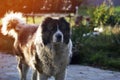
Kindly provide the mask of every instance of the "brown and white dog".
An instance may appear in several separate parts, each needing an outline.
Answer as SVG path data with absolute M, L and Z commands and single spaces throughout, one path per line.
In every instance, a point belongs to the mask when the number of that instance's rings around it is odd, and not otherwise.
M 26 80 L 26 78 L 29 67 L 32 67 L 34 71 L 32 79 L 35 80 L 48 80 L 49 77 L 54 76 L 55 78 L 55 80 L 65 80 L 65 76 L 66 68 L 69 62 L 70 57 L 72 54 L 72 46 L 71 35 L 70 26 L 69 24 L 64 18 L 54 19 L 50 17 L 45 18 L 43 22 L 38 26 L 39 25 L 32 25 L 26 24 L 25 20 L 23 18 L 21 13 L 8 13 L 10 14 L 6 14 L 5 16 L 2 20 L 3 25 L 2 29 L 2 33 L 5 35 L 7 35 L 11 36 L 15 39 L 14 44 L 14 53 L 17 57 L 18 61 L 18 66 L 21 77 L 21 80 Z

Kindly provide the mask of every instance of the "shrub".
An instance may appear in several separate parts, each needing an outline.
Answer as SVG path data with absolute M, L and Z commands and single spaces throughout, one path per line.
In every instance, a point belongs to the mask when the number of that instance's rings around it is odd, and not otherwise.
M 94 30 L 89 27 L 81 26 L 79 27 L 73 27 L 73 33 L 72 37 L 73 43 L 73 51 L 74 55 L 73 56 L 75 60 L 73 61 L 76 62 L 78 64 L 85 64 L 89 65 L 102 67 L 105 68 L 113 68 L 119 70 L 120 70 L 118 66 L 119 66 L 119 61 L 117 61 L 120 57 L 120 31 L 119 27 L 109 27 L 105 26 L 104 31 L 104 32 L 99 35 L 95 36 L 83 36 L 83 34 L 87 33 L 92 32 L 92 30 Z
M 84 49 L 86 49 L 86 48 L 84 48 L 84 44 L 83 43 L 84 42 L 85 38 L 83 38 L 83 35 L 84 33 L 87 33 L 91 31 L 90 27 L 85 27 L 85 26 L 77 26 L 78 27 L 75 26 L 72 28 L 73 53 L 74 53 L 73 57 L 76 57 L 74 59 L 79 59 L 77 60 L 78 61 L 78 63 L 80 63 L 83 62 L 85 54 L 84 54 Z M 76 60 L 75 61 L 74 60 L 72 60 L 72 63 L 76 63 Z M 79 56 L 79 57 L 78 56 Z M 77 57 L 77 58 L 76 58 Z
M 97 26 L 104 25 L 109 25 L 114 26 L 116 24 L 120 24 L 120 17 L 118 13 L 115 13 L 115 7 L 111 5 L 106 5 L 108 4 L 105 3 L 101 4 L 102 5 L 95 7 L 97 8 L 93 8 L 89 10 L 88 11 L 88 16 L 89 14 L 91 18 L 91 22 L 92 26 L 96 26 L 95 27 Z
M 99 50 L 98 52 L 94 53 L 90 56 L 89 63 L 90 64 L 94 65 L 94 66 L 98 65 L 96 66 L 100 65 L 98 66 L 104 66 L 105 65 L 107 60 L 107 56 L 103 50 Z
M 106 22 L 106 25 L 109 25 L 113 26 L 117 24 L 119 24 L 120 26 L 120 15 L 116 14 L 112 15 L 110 15 Z
M 120 58 L 114 59 L 110 58 L 112 59 L 109 59 L 107 64 L 109 68 L 115 69 L 113 68 L 120 69 Z

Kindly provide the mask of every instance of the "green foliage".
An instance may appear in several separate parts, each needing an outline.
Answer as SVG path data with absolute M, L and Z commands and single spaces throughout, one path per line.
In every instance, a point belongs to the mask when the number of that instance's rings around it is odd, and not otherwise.
M 115 11 L 118 15 L 120 12 L 120 6 L 116 6 L 115 9 Z
M 83 62 L 85 54 L 84 53 L 84 49 L 87 49 L 83 47 L 85 47 L 83 44 L 83 43 L 85 39 L 84 37 L 83 39 L 83 33 L 87 33 L 91 31 L 90 27 L 81 26 L 79 27 L 74 26 L 72 29 L 72 34 L 73 48 L 74 54 L 78 54 L 79 56 L 80 62 L 79 63 Z
M 106 5 L 108 4 L 104 3 L 102 4 L 101 5 L 96 7 L 97 8 L 92 8 L 88 11 L 88 15 L 90 15 L 91 19 L 91 24 L 96 27 L 96 26 L 105 25 L 110 25 L 114 26 L 116 24 L 120 24 L 120 18 L 119 14 L 116 13 L 118 12 L 114 12 L 119 10 L 117 9 L 115 9 L 115 7 L 111 5 Z
M 120 69 L 120 58 L 116 58 L 118 59 L 109 59 L 107 65 L 111 68 L 113 68 Z
M 107 25 L 109 25 L 113 26 L 117 24 L 119 24 L 120 26 L 120 15 L 118 14 L 113 14 L 115 15 L 110 15 L 106 22 Z
M 103 50 L 99 50 L 99 51 L 93 54 L 92 53 L 88 62 L 90 63 L 88 64 L 91 64 L 95 66 L 97 65 L 102 66 L 104 66 L 105 65 L 107 60 L 107 56 Z M 103 54 L 103 52 L 104 52 L 104 53 Z
M 108 68 L 120 70 L 120 68 L 117 66 L 120 66 L 120 64 L 118 60 L 120 60 L 119 57 L 120 59 L 120 49 L 119 51 L 120 47 L 120 28 L 118 27 L 115 28 L 109 27 L 106 26 L 104 32 L 99 35 L 95 36 L 89 36 L 83 37 L 83 34 L 90 32 L 92 32 L 92 29 L 89 27 L 81 26 L 79 27 L 73 27 L 73 34 L 72 38 L 73 42 L 73 51 L 75 54 L 78 53 L 79 59 L 79 63 L 82 64 L 86 64 L 104 68 Z

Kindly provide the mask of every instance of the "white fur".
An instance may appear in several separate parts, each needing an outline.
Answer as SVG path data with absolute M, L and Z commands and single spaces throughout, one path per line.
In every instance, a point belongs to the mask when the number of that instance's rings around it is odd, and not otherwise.
M 8 34 L 7 27 L 8 24 L 10 20 L 17 20 L 19 24 L 25 24 L 26 22 L 25 18 L 23 17 L 22 13 L 18 13 L 10 12 L 11 13 L 7 13 L 4 17 L 3 19 L 2 17 L 2 29 L 1 30 L 3 31 L 0 31 L 4 34 L 2 35 L 7 35 Z
M 72 45 L 73 47 L 72 42 L 70 38 L 68 45 L 69 52 L 69 56 L 71 59 L 72 55 Z
M 63 34 L 58 28 L 57 31 L 54 33 L 53 38 L 53 42 L 57 42 L 57 37 L 55 36 L 60 35 L 62 36 L 61 41 L 62 43 L 63 41 Z
M 34 43 L 35 45 L 40 44 L 43 42 L 42 39 L 42 29 L 40 28 L 38 28 L 36 32 L 35 37 Z M 41 26 L 40 24 L 39 26 Z M 37 34 L 37 35 L 36 36 L 36 34 Z M 38 36 L 38 34 L 39 34 L 39 35 Z

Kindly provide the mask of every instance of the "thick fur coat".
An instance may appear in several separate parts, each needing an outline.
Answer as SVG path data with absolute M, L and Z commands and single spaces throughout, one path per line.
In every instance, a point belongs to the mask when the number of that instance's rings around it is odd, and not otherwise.
M 11 36 L 15 39 L 14 43 L 14 47 L 13 49 L 14 53 L 17 57 L 18 61 L 18 66 L 21 80 L 26 80 L 26 77 L 29 67 L 32 67 L 34 71 L 32 79 L 34 80 L 38 80 L 36 79 L 39 78 L 39 80 L 47 80 L 49 77 L 54 76 L 55 78 L 55 80 L 65 80 L 65 74 L 66 68 L 69 62 L 70 57 L 72 54 L 72 48 L 71 33 L 69 23 L 63 18 L 55 19 L 48 17 L 38 26 L 39 25 L 30 25 L 25 23 L 27 22 L 24 21 L 21 13 L 8 13 L 10 14 L 6 14 L 4 18 L 2 20 L 3 25 L 2 29 L 2 33 L 5 35 L 7 35 Z M 19 16 L 19 17 L 17 16 L 18 14 Z M 6 21 L 8 22 L 5 22 Z

